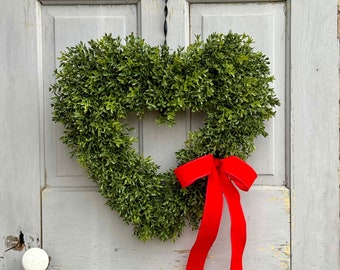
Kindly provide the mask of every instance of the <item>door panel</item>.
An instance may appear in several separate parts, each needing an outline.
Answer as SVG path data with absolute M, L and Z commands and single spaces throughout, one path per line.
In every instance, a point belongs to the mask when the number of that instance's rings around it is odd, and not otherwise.
M 191 124 L 190 114 L 187 112 L 180 112 L 176 117 L 176 124 L 174 127 L 170 128 L 165 125 L 154 125 L 157 118 L 157 113 L 151 113 L 147 114 L 143 122 L 143 132 L 142 143 L 143 147 L 142 151 L 145 156 L 152 156 L 155 162 L 161 166 L 159 171 L 164 171 L 170 168 L 176 167 L 176 160 L 174 152 L 184 147 L 184 143 L 188 132 L 190 130 Z
M 230 31 L 238 33 L 245 33 L 251 36 L 254 41 L 254 48 L 262 52 L 269 57 L 271 63 L 270 68 L 275 77 L 273 85 L 277 95 L 281 102 L 281 106 L 276 108 L 277 112 L 275 119 L 271 119 L 267 124 L 266 130 L 269 134 L 267 138 L 260 137 L 256 139 L 256 144 L 257 150 L 248 160 L 257 172 L 259 176 L 255 183 L 259 185 L 283 185 L 285 181 L 285 116 L 285 22 L 284 3 L 268 4 L 260 4 L 249 3 L 247 4 L 192 4 L 190 9 L 191 23 L 191 39 L 198 35 L 205 39 L 213 32 L 226 33 Z
M 128 226 L 118 217 L 116 213 L 104 205 L 105 201 L 93 188 L 70 188 L 47 188 L 43 194 L 43 247 L 51 257 L 51 269 L 70 269 L 109 269 L 126 270 L 131 269 L 156 270 L 163 269 L 167 270 L 178 269 L 184 270 L 190 249 L 196 237 L 196 233 L 187 228 L 175 243 L 155 240 L 144 243 L 132 236 L 132 227 Z M 244 255 L 244 270 L 258 270 L 289 269 L 289 244 L 288 240 L 289 224 L 286 219 L 289 214 L 289 195 L 286 190 L 270 187 L 264 188 L 254 187 L 250 192 L 242 196 L 248 231 L 247 244 Z M 222 219 L 219 234 L 209 254 L 205 269 L 210 270 L 228 269 L 230 248 L 229 231 L 229 214 L 225 208 Z
M 48 186 L 62 186 L 95 185 L 88 181 L 83 171 L 76 162 L 69 157 L 69 149 L 61 143 L 59 139 L 63 132 L 61 127 L 51 122 L 51 102 L 48 87 L 54 82 L 53 72 L 58 66 L 58 59 L 60 52 L 64 50 L 68 47 L 76 45 L 81 41 L 85 42 L 91 39 L 101 38 L 106 33 L 112 33 L 113 36 L 119 36 L 124 37 L 133 32 L 137 33 L 137 4 L 129 5 L 101 6 L 47 6 L 43 8 L 43 39 L 44 43 L 43 50 L 44 68 L 45 110 L 46 158 L 47 182 Z
M 43 31 L 43 52 L 45 112 L 45 151 L 46 185 L 42 195 L 42 211 L 43 245 L 51 257 L 51 269 L 143 269 L 147 270 L 172 269 L 185 269 L 187 258 L 197 233 L 187 228 L 180 239 L 174 243 L 155 240 L 144 243 L 132 236 L 132 227 L 128 226 L 112 211 L 105 204 L 105 200 L 100 196 L 94 183 L 86 177 L 82 170 L 74 160 L 69 158 L 69 150 L 58 139 L 62 134 L 62 128 L 51 121 L 50 95 L 47 90 L 54 81 L 53 71 L 58 65 L 59 52 L 82 41 L 99 38 L 105 33 L 111 33 L 115 36 L 141 32 L 144 36 L 156 36 L 151 41 L 162 39 L 162 26 L 151 22 L 161 12 L 163 7 L 155 2 L 142 0 L 139 4 L 120 5 L 60 6 L 45 6 L 42 13 Z M 282 104 L 278 110 L 276 118 L 267 123 L 268 138 L 257 138 L 257 151 L 249 160 L 259 173 L 258 184 L 245 194 L 241 194 L 248 226 L 248 240 L 244 258 L 244 270 L 256 270 L 289 269 L 290 224 L 289 191 L 285 186 L 284 140 L 285 52 L 285 22 L 284 7 L 283 3 L 269 4 L 192 4 L 187 7 L 187 2 L 181 0 L 181 6 L 187 22 L 181 27 L 192 36 L 199 34 L 205 39 L 210 32 L 245 32 L 254 38 L 256 49 L 262 50 L 271 60 L 271 68 L 276 78 L 274 85 Z M 132 135 L 138 137 L 139 143 L 134 146 L 146 155 L 151 155 L 163 170 L 176 166 L 174 152 L 183 147 L 188 130 L 197 128 L 202 122 L 202 115 L 185 112 L 177 116 L 177 123 L 173 129 L 163 126 L 156 126 L 154 122 L 156 115 L 150 112 L 140 124 L 132 115 L 126 121 L 136 129 Z M 229 215 L 226 206 L 218 237 L 210 253 L 205 269 L 227 269 L 230 249 L 229 234 Z M 173 9 L 174 14 L 168 17 L 169 25 L 174 25 L 170 22 L 180 11 Z

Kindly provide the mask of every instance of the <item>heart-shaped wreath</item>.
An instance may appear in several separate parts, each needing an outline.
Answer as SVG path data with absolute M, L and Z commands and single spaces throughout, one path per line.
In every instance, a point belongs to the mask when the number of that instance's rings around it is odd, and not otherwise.
M 107 204 L 118 212 L 124 221 L 135 226 L 134 233 L 141 241 L 156 237 L 162 240 L 173 239 L 179 236 L 187 222 L 194 228 L 198 227 L 202 215 L 205 196 L 205 181 L 199 181 L 186 189 L 181 188 L 172 170 L 162 173 L 158 172 L 159 166 L 149 157 L 145 157 L 136 151 L 132 146 L 136 139 L 130 136 L 130 128 L 122 122 L 131 112 L 141 119 L 148 111 L 157 111 L 159 115 L 158 122 L 171 126 L 175 124 L 175 114 L 181 111 L 204 112 L 206 116 L 203 127 L 189 133 L 184 148 L 175 153 L 179 165 L 209 153 L 220 159 L 234 154 L 245 160 L 254 149 L 254 139 L 260 135 L 266 136 L 264 122 L 275 115 L 274 107 L 280 104 L 271 85 L 273 78 L 270 73 L 268 58 L 260 52 L 254 52 L 250 36 L 231 33 L 224 35 L 215 33 L 209 36 L 205 42 L 197 38 L 190 46 L 172 51 L 166 46 L 149 46 L 143 39 L 130 35 L 124 41 L 106 34 L 102 39 L 79 44 L 66 50 L 60 57 L 60 68 L 55 72 L 56 82 L 50 87 L 53 94 L 53 120 L 64 124 L 65 130 L 62 141 L 72 149 L 72 154 L 85 169 L 90 178 L 98 184 L 100 193 L 107 199 Z

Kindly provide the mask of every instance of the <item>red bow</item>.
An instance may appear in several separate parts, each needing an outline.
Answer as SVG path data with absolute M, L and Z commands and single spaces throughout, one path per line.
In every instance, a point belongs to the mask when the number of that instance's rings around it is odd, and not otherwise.
M 230 270 L 242 270 L 242 256 L 246 241 L 246 223 L 240 201 L 240 196 L 238 191 L 234 185 L 247 192 L 255 180 L 257 176 L 256 172 L 244 161 L 235 156 L 231 156 L 223 159 L 217 159 L 210 154 L 189 162 L 175 169 L 175 173 L 183 188 L 188 186 L 197 180 L 208 175 L 208 179 L 204 209 L 202 220 L 195 243 L 191 249 L 186 269 L 189 270 L 203 270 L 205 261 L 212 245 L 216 238 L 219 228 L 223 207 L 223 193 L 226 198 L 228 205 L 230 216 L 231 226 L 230 230 L 231 238 L 231 257 Z

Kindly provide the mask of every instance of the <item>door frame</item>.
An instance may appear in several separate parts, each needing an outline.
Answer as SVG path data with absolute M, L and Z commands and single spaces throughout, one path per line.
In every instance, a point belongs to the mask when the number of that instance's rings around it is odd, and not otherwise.
M 288 176 L 290 180 L 291 198 L 291 268 L 295 270 L 304 269 L 337 269 L 339 265 L 339 225 L 338 146 L 339 127 L 338 129 L 339 93 L 338 64 L 339 56 L 337 33 L 337 1 L 297 0 L 289 0 L 287 4 L 290 24 L 289 61 L 290 87 L 288 120 L 289 155 L 288 159 L 289 169 Z

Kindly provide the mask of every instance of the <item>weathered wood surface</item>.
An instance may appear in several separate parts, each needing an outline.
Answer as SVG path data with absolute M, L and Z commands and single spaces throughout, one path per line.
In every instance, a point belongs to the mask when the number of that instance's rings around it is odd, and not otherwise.
M 51 256 L 51 269 L 141 269 L 146 270 L 173 269 L 184 270 L 190 249 L 195 239 L 197 232 L 186 229 L 181 238 L 174 243 L 155 240 L 145 243 L 138 240 L 132 235 L 132 227 L 125 224 L 117 215 L 104 205 L 105 201 L 94 188 L 50 188 L 43 193 L 43 200 L 44 226 L 43 230 L 44 246 Z M 286 188 L 278 187 L 254 187 L 247 193 L 242 193 L 242 200 L 247 221 L 248 237 L 244 258 L 244 269 L 251 270 L 263 269 L 267 270 L 280 269 L 289 269 L 290 245 L 287 235 L 289 235 L 290 225 L 287 221 L 290 215 L 289 192 Z M 228 269 L 230 249 L 229 230 L 229 214 L 225 205 L 224 213 L 218 237 L 209 254 L 206 264 L 205 270 Z
M 24 233 L 27 246 L 40 244 L 40 181 L 41 177 L 40 128 L 40 110 L 38 66 L 37 25 L 36 3 L 32 0 L 23 1 L 18 0 L 0 2 L 0 140 L 0 258 L 0 269 L 12 270 L 21 268 L 21 258 L 24 252 L 10 251 L 3 255 L 5 248 L 5 237 L 9 235 L 19 236 L 20 229 Z
M 286 158 L 288 167 L 287 177 L 291 193 L 279 182 L 274 186 L 256 186 L 242 196 L 248 223 L 248 242 L 245 253 L 245 269 L 291 269 L 295 270 L 314 269 L 334 270 L 339 268 L 338 219 L 338 181 L 337 177 L 338 157 L 338 77 L 337 73 L 338 47 L 336 36 L 336 0 L 320 1 L 312 0 L 289 0 L 285 6 L 289 37 L 287 41 L 287 79 L 286 88 L 290 93 L 287 97 L 287 119 L 286 147 L 290 150 Z M 0 120 L 0 165 L 0 253 L 5 249 L 4 241 L 7 235 L 17 235 L 21 229 L 25 234 L 27 246 L 36 246 L 41 244 L 40 211 L 40 184 L 43 180 L 45 167 L 49 170 L 49 156 L 45 159 L 44 146 L 49 154 L 52 148 L 45 140 L 52 131 L 44 128 L 44 116 L 48 116 L 43 98 L 49 81 L 40 73 L 49 66 L 42 62 L 44 36 L 40 36 L 42 25 L 40 3 L 34 0 L 3 0 L 0 5 Z M 184 269 L 187 254 L 196 234 L 188 229 L 177 243 L 161 243 L 154 241 L 144 244 L 131 237 L 131 228 L 122 223 L 106 206 L 93 185 L 72 162 L 65 158 L 68 150 L 59 148 L 58 152 L 59 168 L 49 180 L 50 187 L 43 192 L 43 207 L 42 211 L 44 247 L 52 257 L 51 269 L 79 269 L 84 261 L 83 269 L 127 269 Z M 136 6 L 136 29 L 150 44 L 162 44 L 163 3 L 151 0 L 142 0 Z M 190 22 L 186 16 L 198 2 L 192 1 L 193 5 L 181 0 L 169 1 L 168 42 L 171 47 L 184 46 L 190 42 Z M 207 269 L 227 268 L 225 253 L 229 250 L 228 233 L 228 218 L 225 214 L 220 234 L 207 262 Z M 20 262 L 23 252 L 7 252 L 4 259 L 0 257 L 0 269 L 22 269 Z M 57 178 L 57 174 L 70 169 L 71 175 Z M 292 242 L 288 243 L 290 234 L 289 221 L 291 217 L 292 222 L 291 232 Z
M 337 0 L 324 1 L 292 0 L 290 4 L 291 18 L 291 56 L 290 60 L 291 86 L 291 114 L 290 118 L 291 130 L 290 152 L 291 168 L 292 228 L 292 269 L 324 269 L 331 270 L 339 268 L 339 246 L 338 177 L 338 74 L 338 43 L 336 33 Z

